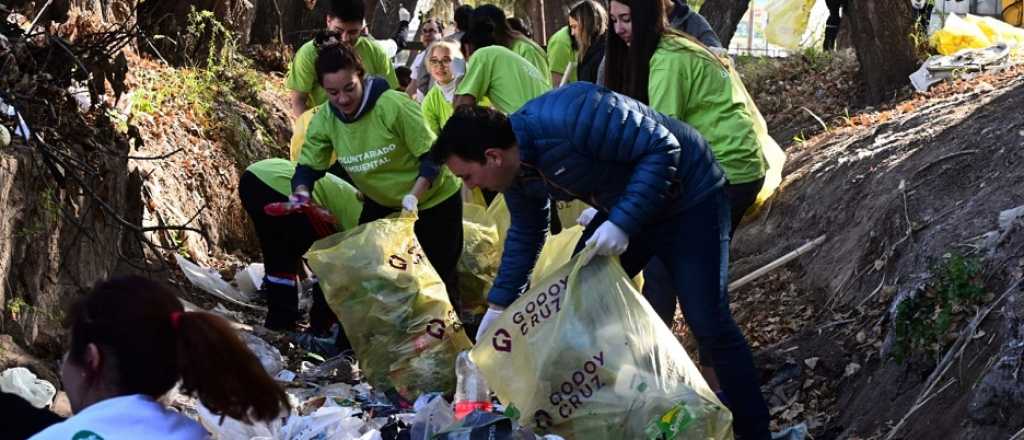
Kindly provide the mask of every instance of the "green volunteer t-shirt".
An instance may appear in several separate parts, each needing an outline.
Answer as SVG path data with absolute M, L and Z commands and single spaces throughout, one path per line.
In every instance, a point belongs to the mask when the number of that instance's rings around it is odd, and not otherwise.
M 503 46 L 493 45 L 475 51 L 468 62 L 466 73 L 455 93 L 473 95 L 478 101 L 486 97 L 498 110 L 509 114 L 517 110 L 528 101 L 550 90 L 550 79 L 525 59 Z
M 572 47 L 571 35 L 569 27 L 565 26 L 552 35 L 548 42 L 548 61 L 551 73 L 563 74 L 570 63 L 576 61 L 576 54 Z M 576 70 L 574 69 L 571 73 L 567 82 L 573 82 L 577 80 Z M 552 85 L 557 87 L 557 84 Z
M 424 120 L 430 130 L 437 136 L 443 127 L 454 112 L 453 104 L 445 98 L 444 93 L 440 85 L 436 84 L 427 92 L 421 105 Z M 476 103 L 483 107 L 491 107 L 487 98 L 484 98 Z
M 768 167 L 761 147 L 773 141 L 768 134 L 765 121 L 747 92 L 740 78 L 727 59 L 720 59 L 699 45 L 683 37 L 672 35 L 664 35 L 650 61 L 648 96 L 652 108 L 689 124 L 699 131 L 709 144 L 719 164 L 732 184 L 748 183 L 764 176 Z
M 325 208 L 338 220 L 342 230 L 346 230 L 357 226 L 362 209 L 362 202 L 358 200 L 357 191 L 354 187 L 340 178 L 331 174 L 327 174 L 316 182 L 311 197 L 316 204 Z M 291 180 L 295 171 L 295 166 L 290 160 L 275 158 L 259 161 L 249 166 L 247 170 L 277 192 L 286 196 L 291 194 Z
M 419 157 L 428 152 L 435 138 L 424 122 L 419 105 L 404 93 L 389 89 L 379 97 L 371 110 L 352 123 L 344 123 L 326 106 L 313 116 L 307 130 L 306 140 L 297 163 L 325 171 L 330 165 L 331 154 L 336 152 L 338 161 L 350 175 L 357 188 L 367 197 L 384 207 L 400 209 L 402 197 L 410 192 L 419 174 Z M 419 209 L 428 209 L 443 201 L 458 191 L 460 183 L 447 167 L 442 166 L 441 172 L 420 199 Z
M 527 38 L 518 38 L 513 43 L 510 49 L 515 53 L 519 55 L 525 59 L 547 77 L 550 78 L 550 69 L 548 64 L 547 55 L 543 48 L 533 41 Z
M 316 69 L 316 62 L 318 55 L 318 51 L 313 40 L 303 44 L 296 53 L 286 78 L 285 85 L 290 90 L 307 93 L 307 108 L 311 108 L 326 102 L 327 94 L 317 80 Z M 395 88 L 399 85 L 394 67 L 383 48 L 372 40 L 366 37 L 359 37 L 356 42 L 354 48 L 361 60 L 367 75 L 373 75 L 382 77 L 386 79 L 391 88 Z
M 428 92 L 425 96 L 421 105 L 423 117 L 427 126 L 435 136 L 439 134 L 441 129 L 454 112 L 452 104 L 447 101 L 441 88 L 435 84 Z

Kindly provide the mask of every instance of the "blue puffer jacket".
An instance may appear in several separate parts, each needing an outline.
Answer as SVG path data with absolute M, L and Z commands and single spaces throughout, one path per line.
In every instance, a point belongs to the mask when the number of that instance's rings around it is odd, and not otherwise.
M 659 113 L 639 102 L 590 83 L 578 82 L 551 91 L 530 101 L 509 117 L 518 143 L 522 169 L 517 181 L 503 193 L 512 217 L 500 268 L 488 299 L 492 303 L 503 306 L 510 304 L 526 289 L 530 274 L 545 240 L 550 213 L 549 198 L 561 201 L 579 199 L 608 214 L 608 218 L 630 236 L 640 233 L 644 226 L 680 212 L 699 202 L 715 189 L 723 185 L 725 178 L 706 143 L 697 131 L 684 123 Z

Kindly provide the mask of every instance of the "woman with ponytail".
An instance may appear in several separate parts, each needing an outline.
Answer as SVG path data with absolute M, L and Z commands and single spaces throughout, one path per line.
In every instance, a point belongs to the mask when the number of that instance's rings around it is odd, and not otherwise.
M 197 422 L 166 408 L 157 401 L 180 381 L 182 393 L 195 396 L 213 413 L 248 422 L 267 421 L 286 416 L 290 409 L 286 394 L 263 369 L 257 358 L 243 343 L 227 321 L 207 312 L 185 312 L 174 292 L 164 285 L 139 277 L 124 277 L 102 282 L 73 306 L 69 316 L 70 346 L 62 365 L 61 378 L 75 416 L 34 435 L 32 440 L 65 439 L 163 439 L 186 440 L 208 438 L 208 434 Z
M 516 30 L 509 26 L 507 18 L 501 8 L 492 4 L 485 4 L 476 8 L 473 12 L 470 29 L 468 34 L 472 36 L 473 42 L 477 49 L 492 45 L 499 45 L 507 48 L 525 59 L 538 69 L 545 78 L 550 78 L 550 71 L 545 50 L 539 45 L 521 32 Z

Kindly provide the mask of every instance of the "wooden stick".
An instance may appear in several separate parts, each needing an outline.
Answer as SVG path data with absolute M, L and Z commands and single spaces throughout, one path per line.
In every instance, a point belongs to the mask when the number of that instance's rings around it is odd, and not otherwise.
M 940 389 L 933 394 L 932 390 L 951 366 L 955 358 L 962 356 L 965 349 L 975 335 L 977 330 L 994 308 L 1000 303 L 1021 284 L 1022 280 L 1017 280 L 998 298 L 977 313 L 975 317 L 961 332 L 957 340 L 946 353 L 942 360 L 924 384 L 924 388 L 915 401 L 915 405 L 911 409 L 891 430 L 884 440 L 891 440 L 900 430 L 912 414 L 934 396 L 940 394 L 945 388 Z
M 728 288 L 731 292 L 753 281 L 804 254 L 808 252 L 822 243 L 826 240 L 827 236 L 823 234 L 812 241 L 783 256 L 760 268 L 729 284 Z

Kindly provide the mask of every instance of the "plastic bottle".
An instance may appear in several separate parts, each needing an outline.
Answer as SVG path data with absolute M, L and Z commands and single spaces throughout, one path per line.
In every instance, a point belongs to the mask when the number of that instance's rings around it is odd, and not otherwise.
M 468 352 L 463 352 L 458 355 L 456 362 L 457 385 L 454 397 L 455 415 L 456 420 L 461 420 L 474 410 L 478 409 L 489 412 L 493 409 L 490 400 L 490 390 L 477 366 L 471 360 Z

